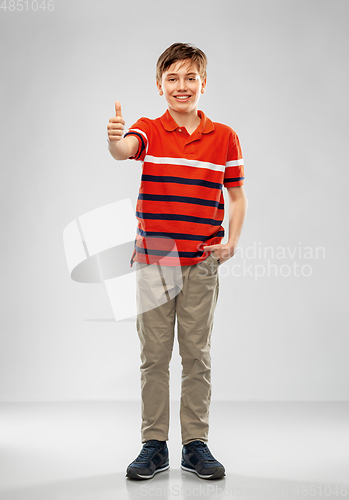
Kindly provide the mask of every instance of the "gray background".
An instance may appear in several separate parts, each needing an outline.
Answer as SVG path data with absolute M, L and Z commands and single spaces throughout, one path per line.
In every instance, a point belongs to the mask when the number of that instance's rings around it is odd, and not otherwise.
M 133 161 L 115 162 L 107 150 L 106 129 L 109 118 L 114 115 L 114 100 L 120 100 L 127 127 L 141 116 L 154 118 L 166 112 L 166 101 L 158 95 L 155 84 L 155 67 L 158 56 L 173 42 L 193 42 L 209 56 L 207 90 L 198 105 L 212 120 L 229 124 L 239 135 L 245 159 L 246 191 L 249 201 L 248 215 L 240 243 L 243 252 L 221 267 L 220 294 L 212 340 L 213 400 L 347 400 L 349 394 L 347 294 L 348 273 L 347 198 L 348 66 L 348 2 L 311 0 L 275 1 L 203 1 L 55 1 L 53 12 L 0 11 L 1 55 L 1 280 L 0 399 L 4 401 L 97 399 L 140 400 L 139 343 L 134 322 L 104 321 L 113 316 L 103 285 L 76 283 L 69 278 L 61 236 L 65 227 L 78 216 L 114 201 L 130 198 L 135 207 L 142 164 Z M 247 248 L 299 249 L 294 257 L 271 259 L 279 274 L 257 278 L 253 275 L 232 276 L 233 266 L 251 265 L 252 273 L 266 269 L 268 258 L 248 257 Z M 180 359 L 176 339 L 171 368 L 171 398 L 180 398 Z M 307 276 L 280 276 L 294 264 L 305 267 Z M 315 254 L 316 247 L 322 247 L 326 255 L 306 259 L 306 246 Z

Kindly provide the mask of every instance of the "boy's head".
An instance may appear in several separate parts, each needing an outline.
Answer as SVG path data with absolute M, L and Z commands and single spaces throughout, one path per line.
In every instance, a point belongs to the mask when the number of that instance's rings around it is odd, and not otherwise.
M 175 43 L 165 50 L 158 59 L 156 71 L 156 82 L 160 95 L 165 95 L 169 108 L 176 112 L 185 113 L 190 113 L 197 110 L 197 104 L 201 93 L 205 93 L 206 81 L 206 71 L 207 59 L 205 54 L 199 49 L 191 44 Z
M 160 56 L 157 62 L 156 71 L 156 80 L 161 84 L 162 80 L 162 76 L 175 62 L 186 60 L 190 60 L 196 67 L 202 81 L 206 80 L 207 74 L 206 75 L 207 58 L 205 53 L 198 48 L 191 44 L 185 43 L 175 43 L 167 48 Z

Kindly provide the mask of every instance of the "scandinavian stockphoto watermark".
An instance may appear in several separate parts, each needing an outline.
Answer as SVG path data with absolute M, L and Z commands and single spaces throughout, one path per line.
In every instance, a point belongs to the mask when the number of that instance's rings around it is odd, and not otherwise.
M 321 246 L 303 246 L 300 241 L 294 246 L 279 246 L 264 245 L 260 242 L 255 242 L 251 245 L 246 247 L 238 247 L 233 257 L 229 258 L 225 260 L 224 251 L 222 257 L 223 261 L 219 266 L 219 275 L 222 277 L 231 275 L 236 278 L 244 277 L 252 278 L 256 281 L 262 278 L 285 278 L 289 277 L 304 278 L 309 278 L 313 273 L 314 262 L 325 259 L 325 248 Z M 203 276 L 207 273 L 207 269 L 201 268 L 200 272 Z
M 268 498 L 277 496 L 277 498 L 285 498 L 289 497 L 294 498 L 315 498 L 335 498 L 343 498 L 348 497 L 348 486 L 343 484 L 322 484 L 300 483 L 279 484 L 261 486 L 260 485 L 240 487 L 236 486 L 231 487 L 214 484 L 201 484 L 190 486 L 186 486 L 175 484 L 170 487 L 166 487 L 142 485 L 139 490 L 140 497 L 145 498 L 214 498 L 218 499 L 227 498 Z
M 186 255 L 183 247 L 180 252 L 174 240 L 164 235 L 135 237 L 135 216 L 133 207 L 130 199 L 124 199 L 94 209 L 71 221 L 63 231 L 64 250 L 71 279 L 81 283 L 103 283 L 111 305 L 115 321 L 122 321 L 157 307 L 171 300 L 179 294 L 183 287 L 183 280 L 180 257 Z M 214 277 L 217 273 L 223 278 L 231 279 L 244 278 L 258 280 L 268 277 L 282 279 L 289 277 L 300 279 L 308 279 L 319 270 L 319 261 L 325 260 L 325 247 L 303 245 L 300 241 L 293 245 L 266 245 L 256 241 L 251 245 L 237 248 L 234 256 L 226 259 L 218 252 L 206 251 L 205 255 L 201 253 L 204 245 L 198 243 L 197 252 L 204 259 L 198 265 L 198 275 Z M 135 248 L 137 248 L 137 257 L 131 266 Z

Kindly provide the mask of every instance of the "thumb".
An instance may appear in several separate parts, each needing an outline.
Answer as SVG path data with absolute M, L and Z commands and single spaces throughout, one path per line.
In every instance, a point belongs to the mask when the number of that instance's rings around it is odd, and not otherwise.
M 121 103 L 119 101 L 115 101 L 115 107 L 116 115 L 114 116 L 121 117 L 122 117 L 121 107 Z

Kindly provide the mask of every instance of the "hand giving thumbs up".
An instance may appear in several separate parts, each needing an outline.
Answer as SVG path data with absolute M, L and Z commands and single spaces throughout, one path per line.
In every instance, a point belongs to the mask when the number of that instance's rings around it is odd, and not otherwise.
M 123 135 L 124 131 L 125 120 L 123 119 L 121 109 L 121 105 L 119 101 L 115 101 L 115 107 L 116 115 L 109 119 L 109 123 L 107 127 L 108 133 L 109 141 L 113 142 L 117 142 L 121 140 Z

